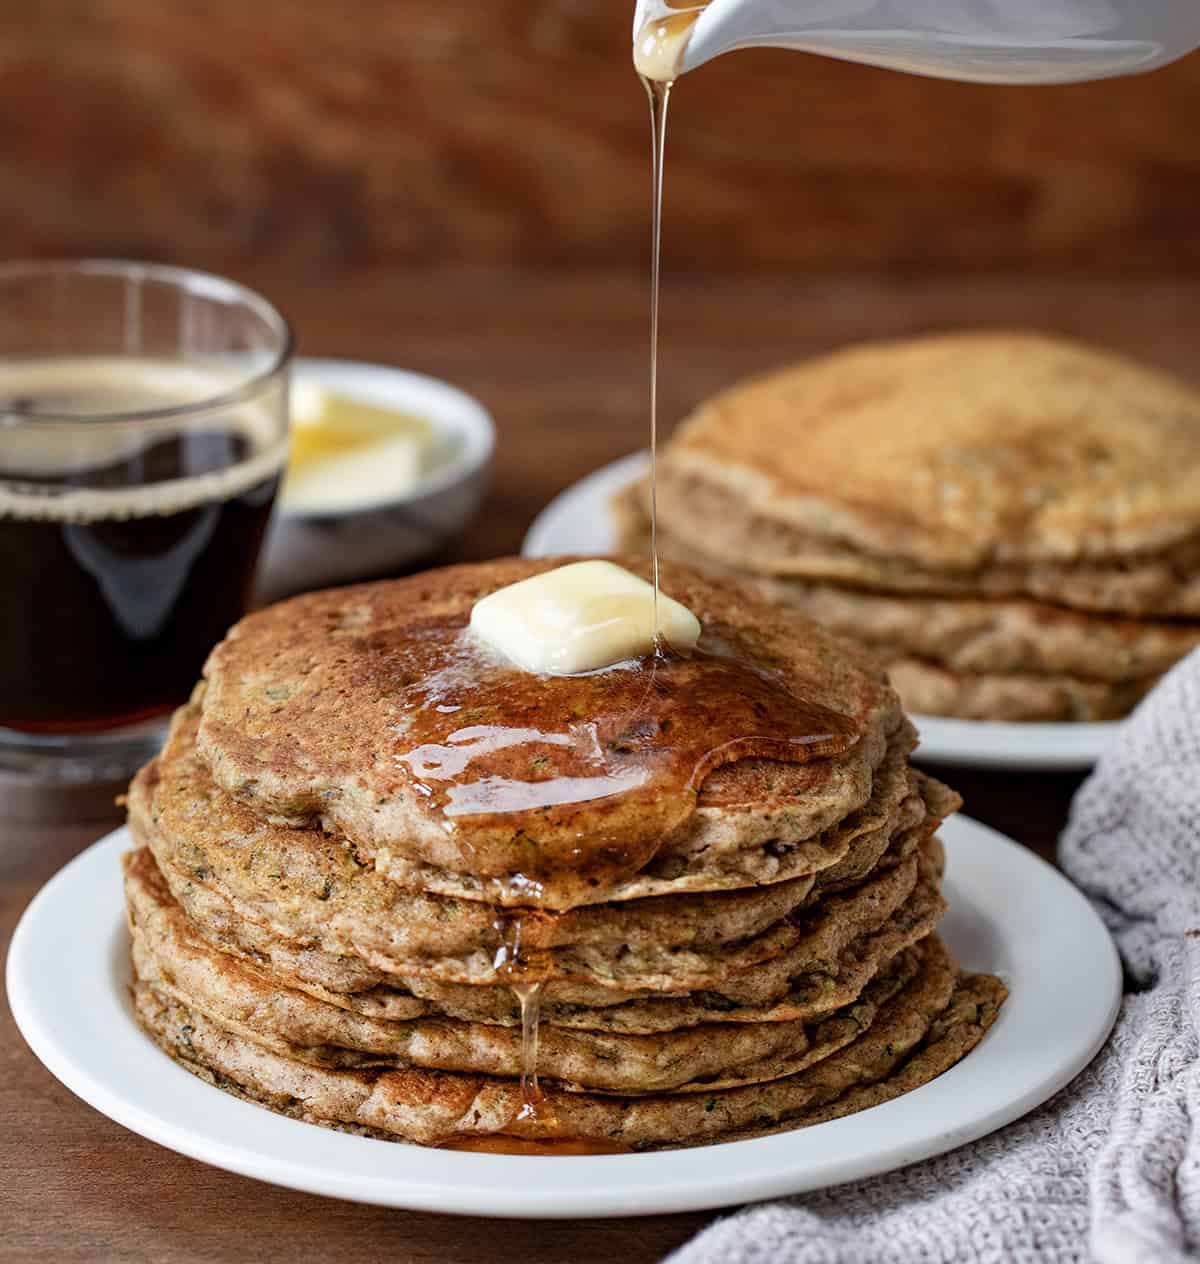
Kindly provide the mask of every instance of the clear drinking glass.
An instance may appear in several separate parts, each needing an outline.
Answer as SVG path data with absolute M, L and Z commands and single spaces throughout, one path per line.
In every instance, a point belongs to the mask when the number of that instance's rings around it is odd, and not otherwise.
M 259 552 L 287 452 L 287 392 L 292 339 L 288 324 L 269 302 L 231 281 L 183 269 L 121 261 L 19 262 L 0 267 L 0 769 L 52 782 L 108 781 L 125 777 L 155 751 L 165 714 L 187 697 L 209 649 L 247 608 Z

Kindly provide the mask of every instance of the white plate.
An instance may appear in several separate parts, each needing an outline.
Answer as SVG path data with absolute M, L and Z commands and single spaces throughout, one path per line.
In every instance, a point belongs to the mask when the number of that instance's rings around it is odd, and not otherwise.
M 32 901 L 12 939 L 7 968 L 8 998 L 18 1025 L 33 1051 L 67 1087 L 104 1114 L 153 1141 L 213 1165 L 290 1188 L 387 1206 L 484 1216 L 563 1218 L 639 1215 L 716 1207 L 795 1193 L 887 1171 L 959 1146 L 1021 1116 L 1065 1085 L 1092 1059 L 1109 1032 L 1121 999 L 1121 971 L 1111 939 L 1087 901 L 1056 871 L 1022 847 L 971 820 L 954 818 L 942 829 L 948 853 L 946 938 L 965 966 L 1002 975 L 1013 992 L 981 1045 L 942 1077 L 897 1100 L 844 1119 L 773 1137 L 661 1154 L 550 1158 L 499 1156 L 432 1150 L 347 1135 L 292 1120 L 224 1094 L 175 1065 L 137 1027 L 130 1008 L 128 952 L 118 858 L 131 842 L 125 829 L 108 836 L 65 867 Z
M 1112 743 L 1120 726 L 1114 723 L 1000 723 L 914 715 L 922 739 L 917 760 L 960 766 L 1039 771 L 1064 771 L 1090 768 Z M 522 550 L 525 556 L 538 557 L 580 553 L 591 554 L 612 552 L 616 545 L 615 529 L 609 507 L 612 497 L 624 486 L 645 473 L 649 461 L 645 453 L 635 453 L 596 470 L 557 496 L 539 515 L 526 534 Z

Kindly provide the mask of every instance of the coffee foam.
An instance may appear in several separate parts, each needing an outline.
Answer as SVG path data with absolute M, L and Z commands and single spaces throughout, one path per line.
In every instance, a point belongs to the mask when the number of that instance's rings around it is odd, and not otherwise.
M 278 404 L 245 400 L 211 410 L 207 425 L 195 420 L 191 425 L 237 433 L 252 447 L 253 455 L 227 469 L 140 486 L 100 489 L 40 485 L 14 475 L 66 474 L 133 458 L 153 442 L 182 433 L 186 423 L 178 419 L 119 425 L 84 419 L 98 414 L 119 421 L 121 413 L 193 405 L 226 393 L 244 381 L 244 373 L 161 361 L 108 358 L 76 358 L 0 364 L 0 519 L 81 523 L 172 515 L 207 503 L 232 499 L 281 474 L 288 452 L 288 437 L 279 435 Z M 33 396 L 45 412 L 81 418 L 75 422 L 24 420 L 4 426 L 4 400 Z M 269 389 L 283 391 L 282 383 Z

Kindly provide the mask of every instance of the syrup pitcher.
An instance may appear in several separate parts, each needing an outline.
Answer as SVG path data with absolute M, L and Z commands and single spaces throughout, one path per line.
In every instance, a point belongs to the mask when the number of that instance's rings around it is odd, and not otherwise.
M 634 24 L 635 65 L 646 78 L 669 81 L 723 53 L 746 47 L 779 47 L 945 79 L 1002 84 L 1049 84 L 1093 80 L 1160 68 L 1200 47 L 1200 0 L 963 0 L 709 0 L 638 0 Z

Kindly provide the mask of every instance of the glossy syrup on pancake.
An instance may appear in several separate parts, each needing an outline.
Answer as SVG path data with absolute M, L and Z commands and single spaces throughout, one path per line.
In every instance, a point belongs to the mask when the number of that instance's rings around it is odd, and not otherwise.
M 519 1003 L 522 1029 L 520 1105 L 502 1133 L 477 1136 L 458 1136 L 443 1142 L 441 1148 L 474 1152 L 532 1156 L 577 1156 L 628 1153 L 630 1147 L 603 1137 L 584 1136 L 563 1125 L 552 1103 L 540 1089 L 537 1072 L 541 1006 L 549 963 L 526 945 L 526 932 L 540 922 L 552 924 L 557 915 L 538 909 L 498 909 L 495 925 L 499 938 L 495 959 L 496 970 L 507 980 Z
M 694 652 L 678 653 L 669 648 L 598 671 L 569 676 L 535 675 L 492 654 L 455 619 L 409 628 L 387 647 L 385 669 L 406 682 L 396 691 L 395 766 L 421 809 L 470 847 L 500 842 L 522 855 L 521 867 L 508 878 L 511 906 L 538 906 L 548 883 L 584 882 L 602 891 L 636 875 L 669 837 L 692 817 L 703 781 L 724 763 L 760 757 L 796 765 L 845 753 L 860 739 L 856 720 L 796 695 L 770 665 L 754 662 L 708 630 Z
M 629 1147 L 606 1138 L 585 1136 L 564 1127 L 551 1102 L 540 1089 L 537 1071 L 541 1006 L 546 980 L 539 976 L 547 967 L 547 963 L 538 961 L 536 951 L 527 950 L 524 943 L 526 931 L 542 919 L 553 921 L 555 915 L 536 910 L 503 910 L 498 913 L 496 927 L 500 940 L 495 959 L 496 969 L 507 979 L 519 1003 L 522 1029 L 520 1105 L 504 1133 L 482 1136 L 457 1137 L 444 1144 L 444 1148 L 480 1152 L 539 1156 L 571 1156 L 627 1153 Z

